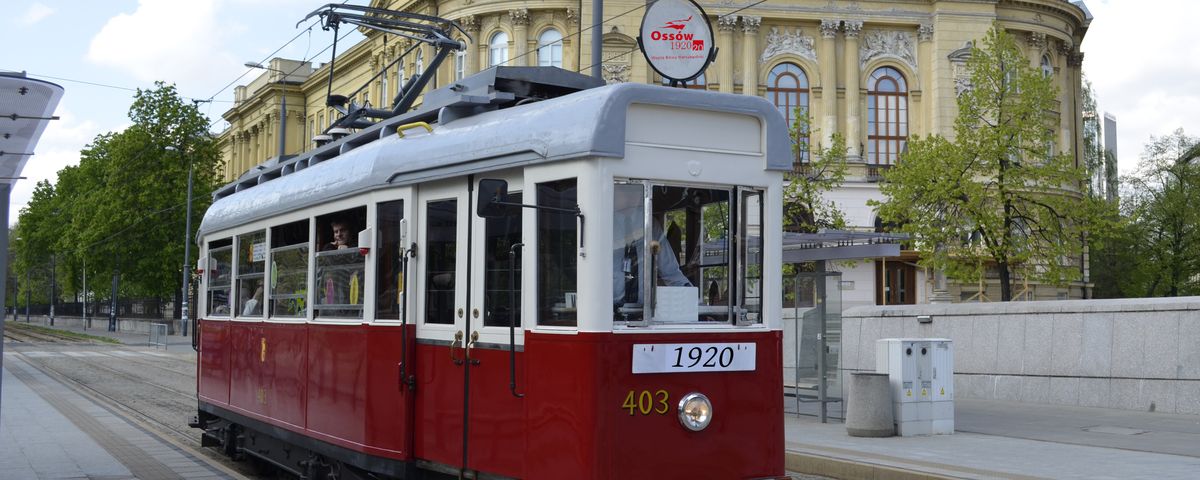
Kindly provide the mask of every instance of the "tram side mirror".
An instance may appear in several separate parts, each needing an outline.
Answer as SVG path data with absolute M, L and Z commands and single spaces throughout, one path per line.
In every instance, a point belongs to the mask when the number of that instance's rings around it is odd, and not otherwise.
M 508 195 L 507 190 L 507 181 L 498 179 L 481 179 L 479 183 L 477 206 L 477 215 L 484 218 L 500 218 L 513 215 L 514 210 L 513 206 L 504 202 Z

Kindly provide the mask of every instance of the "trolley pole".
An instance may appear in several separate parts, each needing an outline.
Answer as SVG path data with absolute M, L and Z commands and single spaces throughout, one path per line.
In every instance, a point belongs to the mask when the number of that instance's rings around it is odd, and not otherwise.
M 592 31 L 591 54 L 593 63 L 591 70 L 592 77 L 603 80 L 602 69 L 602 27 L 603 8 L 602 4 L 603 0 L 592 0 L 592 17 L 593 15 Z

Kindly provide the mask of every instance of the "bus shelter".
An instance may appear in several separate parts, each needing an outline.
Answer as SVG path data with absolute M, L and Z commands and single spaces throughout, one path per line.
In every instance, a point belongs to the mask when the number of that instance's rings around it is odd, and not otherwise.
M 900 242 L 907 239 L 907 235 L 828 230 L 815 233 L 784 233 L 783 244 L 784 277 L 783 281 L 784 347 L 784 396 L 791 403 L 788 408 L 792 413 L 817 415 L 824 423 L 831 414 L 837 418 L 843 418 L 845 391 L 839 368 L 842 332 L 841 327 L 842 300 L 841 289 L 841 272 L 829 270 L 829 262 L 900 256 Z

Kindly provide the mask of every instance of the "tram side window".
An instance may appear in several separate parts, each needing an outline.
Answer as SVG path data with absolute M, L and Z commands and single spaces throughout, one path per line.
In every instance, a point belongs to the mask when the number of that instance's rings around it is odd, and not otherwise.
M 486 313 L 483 325 L 508 327 L 512 318 L 515 325 L 520 326 L 520 293 L 521 289 L 520 250 L 516 250 L 515 269 L 509 270 L 513 264 L 512 246 L 521 242 L 522 218 L 523 212 L 519 209 L 514 209 L 513 214 L 501 217 L 487 218 L 485 222 L 485 299 Z M 510 192 L 503 201 L 520 204 L 523 195 L 519 192 Z M 515 281 L 510 284 L 510 278 Z M 516 305 L 511 305 L 515 299 Z
M 208 243 L 208 253 L 210 260 L 206 274 L 208 275 L 207 290 L 207 313 L 212 316 L 229 317 L 231 309 L 232 270 L 232 239 L 227 238 Z
M 650 320 L 656 323 L 707 322 L 732 321 L 739 312 L 729 292 L 736 292 L 730 274 L 736 261 L 728 252 L 735 217 L 732 202 L 734 190 L 653 184 L 646 182 L 618 182 L 614 187 L 613 260 L 613 309 L 615 322 L 639 322 Z M 641 279 L 651 274 L 655 280 L 649 289 Z M 651 198 L 650 209 L 646 210 L 645 197 L 648 192 Z M 650 236 L 646 235 L 647 222 L 651 227 Z M 652 318 L 646 318 L 647 312 L 652 312 Z
M 457 220 L 458 212 L 456 199 L 428 202 L 426 208 L 426 242 L 424 252 L 426 261 L 425 284 L 425 322 L 429 324 L 454 324 L 454 311 L 456 272 L 457 232 Z
M 744 240 L 740 246 L 741 264 L 741 275 L 742 297 L 739 302 L 745 313 L 745 322 L 762 323 L 762 274 L 763 270 L 762 247 L 762 220 L 763 216 L 762 199 L 762 192 L 746 190 L 741 192 L 740 202 L 741 212 L 740 237 Z
M 238 282 L 236 290 L 238 297 L 237 312 L 239 317 L 256 318 L 261 318 L 263 311 L 263 294 L 265 286 L 265 264 L 267 253 L 265 231 L 259 231 L 238 236 L 238 263 L 237 276 Z
M 304 318 L 307 313 L 307 289 L 309 242 L 309 220 L 303 220 L 271 228 L 270 309 L 269 316 L 277 317 Z
M 577 254 L 578 242 L 577 219 L 575 214 L 542 210 L 537 210 L 537 295 L 538 321 L 539 325 L 577 327 Z M 537 206 L 571 209 L 577 208 L 577 179 L 567 179 L 537 184 Z
M 325 318 L 362 318 L 365 292 L 364 273 L 366 258 L 357 247 L 358 233 L 365 227 L 366 207 L 359 207 L 317 217 L 316 225 L 320 248 L 316 255 L 316 293 L 313 307 L 315 316 Z
M 377 251 L 376 262 L 377 280 L 376 319 L 400 320 L 405 290 L 404 266 L 406 259 L 404 252 L 409 247 L 402 242 L 404 212 L 402 199 L 378 204 L 377 209 Z

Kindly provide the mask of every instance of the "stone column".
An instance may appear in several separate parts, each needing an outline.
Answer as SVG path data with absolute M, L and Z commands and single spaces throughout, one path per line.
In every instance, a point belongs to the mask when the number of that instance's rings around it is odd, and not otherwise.
M 1082 127 L 1083 123 L 1081 106 L 1082 102 L 1082 84 L 1081 69 L 1085 54 L 1076 50 L 1069 55 L 1067 60 L 1071 84 L 1070 99 L 1070 106 L 1065 103 L 1061 106 L 1064 110 L 1069 107 L 1074 117 L 1073 125 Z M 1072 152 L 1076 167 L 1082 166 L 1083 161 L 1080 154 L 1083 150 L 1083 136 L 1080 131 L 1072 130 Z
M 575 9 L 566 9 L 566 16 L 568 31 L 563 33 L 564 37 L 563 42 L 563 69 L 570 71 L 576 71 L 579 67 L 578 63 L 579 59 L 579 49 L 582 44 L 582 37 L 578 35 L 571 36 L 571 34 L 579 31 L 580 19 L 579 11 Z
M 479 46 L 486 43 L 485 39 L 480 38 L 480 21 L 478 17 L 474 15 L 468 15 L 458 20 L 459 24 L 470 36 L 474 43 L 469 42 L 465 47 L 466 59 L 465 57 L 464 76 L 469 76 L 478 72 L 480 64 L 479 55 L 480 50 Z
M 919 116 L 914 123 L 916 127 L 909 130 L 910 135 L 926 135 L 937 131 L 930 128 L 929 121 L 932 115 L 932 110 L 929 105 L 935 103 L 936 95 L 933 91 L 933 66 L 935 61 L 933 57 L 933 38 L 934 28 L 932 24 L 923 24 L 918 27 L 917 71 L 920 78 L 919 88 L 922 93 L 921 105 L 915 105 L 909 110 Z
M 531 64 L 530 59 L 531 55 L 525 55 L 529 50 L 528 42 L 529 42 L 528 36 L 529 14 L 527 9 L 522 8 L 508 11 L 509 18 L 514 32 L 514 51 L 509 58 L 513 59 L 506 65 L 515 66 L 526 66 Z
M 840 22 L 836 20 L 822 20 L 820 26 L 822 40 L 819 49 L 818 58 L 820 71 L 819 75 L 821 91 L 821 103 L 823 116 L 820 125 L 822 146 L 828 148 L 832 143 L 832 136 L 837 130 L 837 103 L 836 38 Z
M 865 141 L 860 135 L 860 80 L 859 47 L 858 39 L 863 25 L 862 21 L 848 21 L 843 22 L 843 27 L 845 34 L 844 57 L 844 77 L 846 109 L 846 115 L 844 129 L 847 145 L 847 156 L 849 161 L 856 161 L 862 158 L 861 144 Z
M 733 38 L 738 18 L 735 14 L 726 16 L 718 17 L 718 24 L 717 45 L 719 50 L 716 62 L 717 66 L 717 78 L 720 92 L 729 93 L 734 93 L 734 60 Z M 710 76 L 707 81 L 713 81 Z
M 743 87 L 742 94 L 758 96 L 757 58 L 758 46 L 758 41 L 757 33 L 761 24 L 761 17 L 755 16 L 741 16 L 743 35 Z

